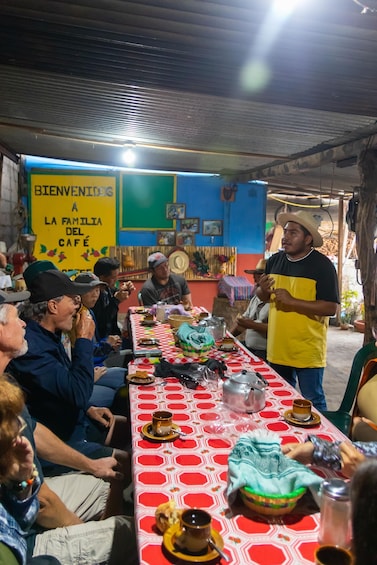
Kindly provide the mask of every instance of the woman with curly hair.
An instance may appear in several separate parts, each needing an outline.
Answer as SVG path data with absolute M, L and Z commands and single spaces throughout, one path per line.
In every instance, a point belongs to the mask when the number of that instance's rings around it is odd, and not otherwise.
M 4 376 L 0 376 L 0 543 L 0 561 L 11 565 L 15 563 L 24 565 L 26 561 L 26 542 L 24 538 L 25 532 L 33 523 L 36 517 L 39 507 L 37 496 L 40 484 L 38 473 L 33 462 L 34 454 L 29 440 L 21 435 L 24 428 L 24 422 L 20 416 L 24 403 L 23 394 L 20 388 L 14 385 Z

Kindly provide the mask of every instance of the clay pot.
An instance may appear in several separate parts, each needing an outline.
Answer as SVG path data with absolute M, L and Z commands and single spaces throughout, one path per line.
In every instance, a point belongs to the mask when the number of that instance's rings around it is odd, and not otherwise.
M 365 333 L 365 321 L 363 320 L 355 320 L 353 325 L 354 325 L 355 332 L 356 331 L 360 333 Z

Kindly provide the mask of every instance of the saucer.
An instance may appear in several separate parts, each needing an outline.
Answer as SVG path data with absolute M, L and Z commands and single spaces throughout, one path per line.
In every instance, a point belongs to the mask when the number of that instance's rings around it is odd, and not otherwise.
M 155 326 L 157 322 L 154 320 L 144 320 L 139 323 L 143 326 L 150 327 Z
M 217 559 L 218 561 L 220 557 L 217 551 L 213 549 L 208 545 L 207 553 L 200 555 L 194 555 L 182 552 L 175 543 L 177 533 L 180 529 L 180 524 L 173 525 L 163 534 L 163 544 L 165 548 L 170 555 L 187 562 L 196 563 L 203 563 Z M 222 550 L 224 546 L 224 542 L 222 536 L 215 529 L 211 529 L 211 537 L 216 545 Z
M 152 428 L 152 421 L 143 426 L 142 431 L 143 436 L 147 439 L 159 442 L 166 442 L 171 441 L 179 437 L 179 433 L 173 430 L 179 430 L 179 425 L 172 423 L 172 430 L 170 434 L 163 436 L 158 436 L 154 435 Z
M 138 340 L 138 345 L 149 346 L 156 346 L 160 343 L 158 339 L 148 338 L 143 338 Z
M 148 385 L 154 382 L 156 378 L 152 376 L 148 376 L 143 378 L 130 374 L 132 375 L 127 375 L 127 381 L 132 384 L 141 385 Z
M 141 307 L 142 308 L 137 308 L 133 311 L 136 313 L 142 315 L 150 313 L 148 312 L 150 311 L 146 309 Z
M 285 420 L 289 423 L 293 425 L 300 426 L 308 427 L 313 426 L 320 424 L 321 420 L 319 414 L 312 412 L 311 417 L 309 420 L 305 421 L 301 421 L 294 418 L 292 414 L 292 409 L 285 411 L 283 415 Z

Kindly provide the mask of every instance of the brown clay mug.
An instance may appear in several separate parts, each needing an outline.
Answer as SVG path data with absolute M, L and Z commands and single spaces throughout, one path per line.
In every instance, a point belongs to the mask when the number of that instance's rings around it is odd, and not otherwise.
M 173 415 L 170 411 L 161 410 L 153 413 L 152 416 L 152 425 L 153 435 L 162 437 L 170 434 L 172 429 L 172 421 Z
M 310 420 L 312 413 L 312 405 L 311 401 L 304 399 L 294 399 L 292 406 L 292 415 L 294 419 L 304 422 Z
M 315 554 L 315 565 L 353 565 L 354 562 L 352 554 L 346 549 L 339 546 L 328 545 L 324 545 L 316 549 Z
M 224 338 L 223 339 L 221 343 L 221 347 L 224 351 L 225 350 L 231 351 L 234 347 L 235 343 L 233 339 L 231 338 L 226 338 L 228 337 Z
M 210 514 L 202 509 L 195 508 L 191 508 L 183 511 L 181 515 L 180 524 L 181 524 L 180 531 L 177 533 L 175 543 L 182 551 L 193 555 L 202 553 L 208 549 L 208 541 L 211 537 L 211 525 L 212 519 Z

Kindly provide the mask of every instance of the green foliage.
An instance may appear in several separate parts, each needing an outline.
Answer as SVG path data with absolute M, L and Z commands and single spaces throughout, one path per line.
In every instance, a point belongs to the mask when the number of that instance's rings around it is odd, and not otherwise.
M 357 291 L 348 289 L 342 293 L 341 302 L 341 319 L 342 323 L 347 323 L 349 324 L 353 322 L 357 315 L 360 309 L 360 306 L 358 300 L 358 295 Z

